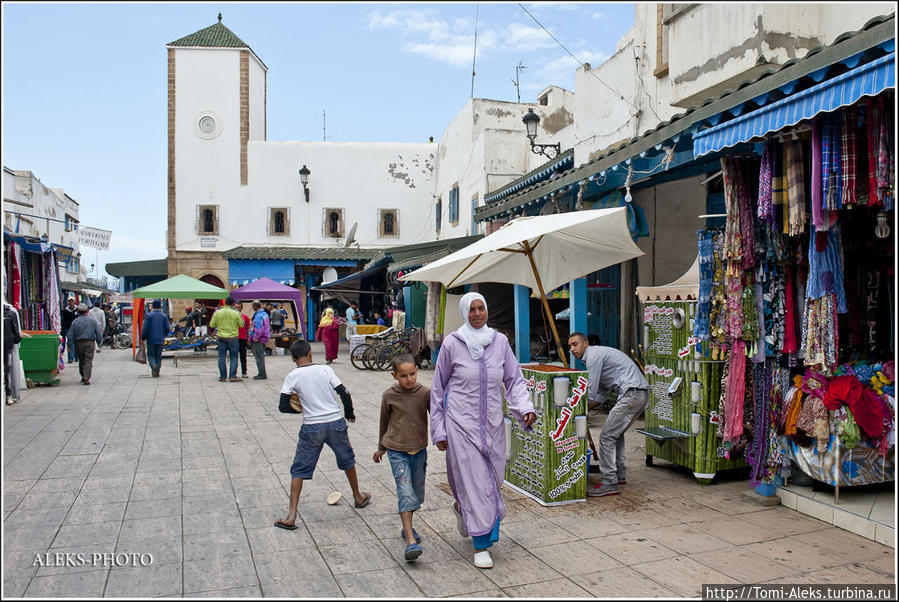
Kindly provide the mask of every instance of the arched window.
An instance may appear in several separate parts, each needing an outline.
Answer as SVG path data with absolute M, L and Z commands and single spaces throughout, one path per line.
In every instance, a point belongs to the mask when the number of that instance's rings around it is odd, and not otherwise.
M 202 217 L 203 233 L 210 233 L 215 232 L 215 217 L 214 212 L 211 208 L 207 208 L 203 210 Z
M 285 231 L 285 217 L 284 212 L 279 210 L 274 213 L 274 233 L 279 234 L 283 234 Z
M 336 212 L 331 212 L 329 215 L 329 233 L 332 235 L 339 235 L 339 214 Z
M 394 235 L 394 215 L 391 213 L 385 213 L 384 218 L 383 231 L 385 235 Z

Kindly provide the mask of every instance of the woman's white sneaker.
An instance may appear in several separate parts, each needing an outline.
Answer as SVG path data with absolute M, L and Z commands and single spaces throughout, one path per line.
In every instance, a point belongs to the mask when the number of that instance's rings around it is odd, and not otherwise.
M 474 565 L 478 568 L 493 568 L 493 563 L 492 558 L 488 550 L 483 550 L 481 551 L 476 551 L 474 555 Z

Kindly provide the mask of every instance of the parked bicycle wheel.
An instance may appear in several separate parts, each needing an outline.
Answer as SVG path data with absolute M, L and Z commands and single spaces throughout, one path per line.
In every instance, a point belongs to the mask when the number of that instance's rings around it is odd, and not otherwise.
M 395 356 L 404 353 L 409 353 L 408 347 L 404 344 L 399 344 L 387 346 L 376 355 L 377 369 L 382 371 L 392 369 L 392 361 Z
M 362 357 L 362 362 L 366 369 L 373 370 L 375 369 L 374 361 L 376 358 L 378 351 L 382 346 L 377 344 L 370 344 L 364 351 Z
M 370 346 L 372 345 L 364 343 L 355 347 L 350 354 L 350 360 L 352 364 L 356 369 L 363 370 L 368 369 L 363 360 L 363 356 Z

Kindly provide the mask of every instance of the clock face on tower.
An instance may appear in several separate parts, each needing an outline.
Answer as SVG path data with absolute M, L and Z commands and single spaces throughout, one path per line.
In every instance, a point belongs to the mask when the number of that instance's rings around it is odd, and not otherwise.
M 221 121 L 217 114 L 211 111 L 202 111 L 195 116 L 194 123 L 194 130 L 197 136 L 204 139 L 212 139 L 219 135 L 221 131 Z

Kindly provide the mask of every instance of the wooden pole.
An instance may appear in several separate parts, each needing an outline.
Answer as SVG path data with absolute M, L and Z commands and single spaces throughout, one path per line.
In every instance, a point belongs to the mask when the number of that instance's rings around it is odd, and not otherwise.
M 526 239 L 523 243 L 525 251 L 531 265 L 536 281 L 542 302 L 552 330 L 559 354 L 564 367 L 568 368 L 567 355 L 563 349 L 555 322 L 554 317 L 551 313 L 541 279 L 532 254 L 532 249 Z

